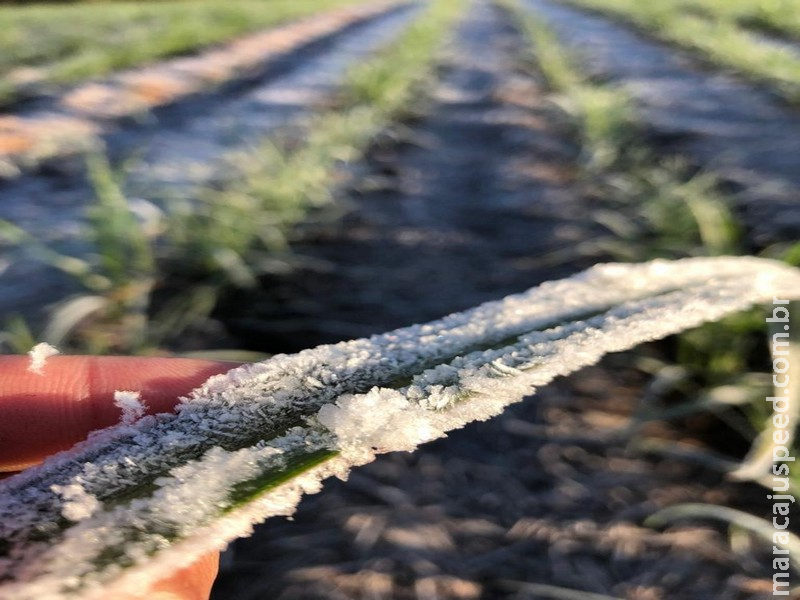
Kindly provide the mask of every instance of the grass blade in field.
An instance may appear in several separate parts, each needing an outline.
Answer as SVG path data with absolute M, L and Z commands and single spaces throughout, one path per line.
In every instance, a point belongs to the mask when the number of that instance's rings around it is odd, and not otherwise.
M 318 491 L 323 478 L 346 475 L 351 467 L 368 462 L 379 452 L 411 449 L 471 421 L 488 419 L 556 377 L 595 362 L 605 353 L 618 351 L 716 319 L 756 303 L 800 297 L 800 271 L 777 262 L 743 257 L 601 265 L 581 274 L 435 321 L 364 339 L 325 346 L 247 366 L 213 378 L 183 401 L 176 414 L 156 415 L 96 433 L 88 441 L 0 484 L 0 598 L 4 600 L 104 598 L 123 589 L 146 589 L 146 584 L 249 531 L 253 523 L 270 516 L 291 514 L 302 494 Z

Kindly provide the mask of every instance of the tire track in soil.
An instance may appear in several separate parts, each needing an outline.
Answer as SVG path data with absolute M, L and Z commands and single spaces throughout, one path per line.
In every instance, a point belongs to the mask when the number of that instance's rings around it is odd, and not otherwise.
M 599 14 L 543 0 L 524 0 L 523 4 L 552 27 L 563 43 L 575 50 L 590 75 L 623 87 L 635 99 L 641 122 L 646 124 L 655 143 L 659 143 L 669 152 L 687 156 L 701 168 L 711 170 L 733 187 L 735 201 L 752 240 L 762 247 L 774 242 L 800 239 L 800 209 L 797 198 L 800 193 L 800 111 L 788 106 L 766 91 L 718 71 L 705 67 L 689 53 L 650 39 L 629 28 Z
M 106 136 L 105 145 L 111 159 L 118 163 L 131 156 L 137 158 L 126 172 L 125 193 L 129 199 L 144 198 L 162 207 L 168 202 L 191 197 L 200 187 L 222 177 L 231 151 L 253 147 L 278 129 L 295 123 L 325 102 L 336 89 L 348 68 L 396 37 L 418 12 L 417 8 L 404 5 L 346 26 L 336 33 L 309 43 L 271 62 L 260 78 L 231 82 L 215 92 L 193 96 L 154 111 L 145 123 L 120 123 Z M 84 238 L 85 212 L 93 197 L 93 192 L 84 172 L 81 156 L 48 164 L 35 173 L 0 182 L 0 217 L 17 225 L 68 255 L 82 256 L 90 251 Z M 0 313 L 19 314 L 40 319 L 42 299 L 60 299 L 76 291 L 76 283 L 64 274 L 29 258 L 20 249 L 4 249 L 0 255 Z
M 689 500 L 759 506 L 760 491 L 723 482 L 719 475 L 673 460 L 645 459 L 630 453 L 612 435 L 639 402 L 645 381 L 628 356 L 610 356 L 599 366 L 561 380 L 491 421 L 465 428 L 412 454 L 394 453 L 352 473 L 349 482 L 327 481 L 322 495 L 306 498 L 290 522 L 273 519 L 256 528 L 254 536 L 235 542 L 211 597 L 215 600 L 350 598 L 540 598 L 518 582 L 544 583 L 639 600 L 750 599 L 764 592 L 766 570 L 753 559 L 743 565 L 729 549 L 721 530 L 696 526 L 678 527 L 665 534 L 641 528 L 641 520 L 659 507 Z M 513 68 L 523 42 L 504 14 L 484 2 L 474 2 L 450 48 L 426 113 L 373 148 L 361 180 L 351 196 L 352 211 L 339 221 L 307 227 L 298 246 L 307 257 L 327 263 L 327 269 L 309 270 L 296 279 L 270 281 L 268 297 L 237 309 L 261 308 L 239 323 L 239 334 L 258 337 L 259 348 L 281 350 L 370 333 L 423 320 L 584 268 L 596 258 L 573 253 L 567 263 L 548 263 L 548 252 L 573 248 L 593 233 L 585 218 L 592 208 L 570 188 L 577 151 L 551 124 L 542 86 Z M 280 326 L 263 326 L 267 319 L 283 320 Z M 285 300 L 270 306 L 274 294 Z

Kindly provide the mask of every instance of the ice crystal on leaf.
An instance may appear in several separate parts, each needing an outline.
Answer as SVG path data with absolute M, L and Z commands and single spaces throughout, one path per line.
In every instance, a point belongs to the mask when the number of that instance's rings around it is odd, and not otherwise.
M 114 396 L 114 404 L 121 409 L 122 413 L 120 418 L 120 422 L 127 425 L 131 425 L 144 415 L 146 408 L 140 397 L 140 393 L 132 391 L 115 391 Z
M 30 357 L 30 363 L 28 369 L 30 371 L 37 374 L 43 374 L 43 369 L 48 358 L 55 355 L 59 354 L 59 351 L 53 346 L 47 343 L 42 342 L 33 347 L 28 354 Z
M 66 485 L 55 485 L 51 486 L 51 490 L 62 497 L 62 502 L 61 512 L 63 517 L 76 522 L 89 517 L 99 508 L 99 503 L 95 497 L 87 493 L 80 483 L 73 483 Z
M 412 450 L 422 443 L 441 437 L 441 433 L 433 428 L 428 418 L 429 412 L 414 404 L 403 394 L 395 390 L 377 387 L 365 394 L 344 396 L 335 403 L 322 406 L 317 415 L 318 422 L 336 436 L 339 449 L 356 450 L 405 451 Z
M 345 477 L 351 467 L 371 461 L 377 452 L 408 450 L 472 421 L 488 419 L 555 378 L 595 362 L 605 353 L 623 350 L 779 297 L 800 298 L 800 271 L 774 261 L 740 257 L 607 265 L 423 325 L 416 325 L 368 338 L 319 347 L 291 356 L 281 355 L 216 376 L 182 400 L 176 413 L 141 417 L 133 396 L 118 396 L 124 415 L 120 426 L 94 433 L 86 442 L 0 484 L 0 600 L 103 599 L 130 588 L 146 590 L 146 584 L 251 531 L 252 525 L 266 517 L 291 514 L 302 495 L 319 491 L 323 479 L 332 476 Z

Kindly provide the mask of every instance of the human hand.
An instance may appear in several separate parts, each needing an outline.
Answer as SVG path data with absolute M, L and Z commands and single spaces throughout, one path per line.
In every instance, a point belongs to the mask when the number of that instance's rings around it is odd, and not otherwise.
M 26 356 L 0 356 L 0 476 L 37 464 L 50 454 L 67 449 L 93 431 L 119 422 L 121 411 L 114 403 L 114 392 L 118 390 L 139 391 L 149 414 L 171 411 L 180 397 L 201 384 L 209 377 L 236 367 L 236 363 L 188 359 L 124 357 L 57 356 L 48 358 L 41 374 L 29 371 L 30 358 Z M 207 600 L 218 569 L 219 553 L 210 553 L 190 566 L 155 584 L 148 590 L 133 590 L 130 595 L 116 597 L 108 600 L 131 600 L 145 593 L 147 598 L 153 600 Z

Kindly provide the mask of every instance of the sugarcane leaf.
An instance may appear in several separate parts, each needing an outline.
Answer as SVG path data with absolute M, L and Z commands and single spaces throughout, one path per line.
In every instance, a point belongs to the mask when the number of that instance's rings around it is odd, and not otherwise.
M 491 418 L 560 375 L 571 373 L 611 352 L 620 351 L 780 297 L 800 298 L 800 271 L 781 263 L 748 257 L 719 257 L 596 266 L 589 271 L 425 324 L 408 327 L 372 337 L 275 357 L 213 377 L 181 402 L 175 414 L 160 414 L 97 432 L 85 442 L 0 484 L 0 600 L 101 599 L 131 588 L 146 590 L 146 585 L 251 531 L 253 524 L 271 516 L 292 514 L 302 495 L 319 491 L 324 478 L 346 475 L 352 467 L 369 462 L 380 452 L 408 450 L 473 421 Z

